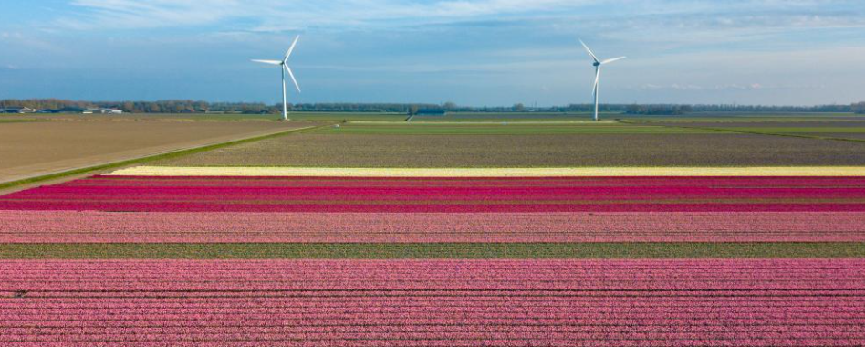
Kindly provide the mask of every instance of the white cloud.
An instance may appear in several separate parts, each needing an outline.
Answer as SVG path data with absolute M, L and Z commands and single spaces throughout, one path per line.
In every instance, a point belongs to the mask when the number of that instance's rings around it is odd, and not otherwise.
M 258 31 L 293 30 L 324 26 L 386 26 L 396 24 L 418 24 L 454 21 L 496 16 L 525 15 L 543 13 L 565 18 L 574 16 L 580 21 L 588 20 L 607 27 L 634 26 L 638 27 L 653 26 L 691 28 L 724 27 L 730 28 L 755 27 L 865 27 L 862 4 L 846 1 L 786 1 L 758 0 L 723 2 L 704 0 L 615 0 L 611 1 L 591 0 L 444 0 L 422 1 L 386 0 L 342 0 L 320 1 L 291 0 L 75 0 L 71 3 L 83 10 L 75 15 L 59 18 L 57 24 L 78 29 L 107 27 L 124 28 L 208 25 L 234 18 L 249 19 L 256 23 L 244 29 Z M 597 13 L 599 7 L 606 7 L 611 10 Z
M 588 2 L 581 0 L 441 0 L 427 3 L 393 0 L 338 0 L 325 2 L 296 0 L 279 1 L 275 0 L 214 0 L 210 1 L 186 0 L 76 0 L 71 3 L 85 11 L 74 16 L 57 19 L 57 24 L 78 29 L 107 27 L 128 28 L 137 28 L 208 25 L 234 18 L 252 19 L 260 23 L 249 29 L 256 31 L 294 30 L 314 26 L 332 26 L 377 25 L 379 21 L 407 21 L 412 22 L 451 18 L 469 18 L 575 7 Z

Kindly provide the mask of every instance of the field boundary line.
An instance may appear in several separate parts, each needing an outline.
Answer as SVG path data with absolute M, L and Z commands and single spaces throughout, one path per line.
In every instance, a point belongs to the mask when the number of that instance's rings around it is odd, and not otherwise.
M 777 177 L 798 176 L 849 176 L 865 176 L 865 166 L 765 167 L 588 167 L 556 168 L 343 168 L 321 167 L 254 167 L 232 166 L 228 167 L 212 166 L 190 167 L 154 166 L 136 166 L 115 171 L 108 174 L 122 176 L 241 176 L 306 177 L 314 176 L 323 177 L 599 177 L 622 176 L 661 176 L 670 177 L 693 176 L 773 176 Z
M 234 140 L 178 149 L 152 154 L 130 159 L 89 166 L 46 174 L 0 183 L 0 191 L 20 186 L 33 184 L 62 178 L 72 176 L 82 175 L 102 170 L 113 169 L 135 164 L 142 164 L 154 161 L 174 158 L 180 156 L 213 150 L 244 143 L 254 142 L 299 132 L 313 131 L 329 125 L 322 125 L 320 126 L 311 126 L 300 128 L 280 131 L 273 133 Z
M 652 121 L 647 122 L 641 121 L 636 121 L 622 120 L 621 123 L 632 125 L 650 125 L 668 128 L 692 130 L 698 130 L 710 132 L 732 133 L 743 134 L 761 135 L 785 137 L 810 139 L 815 140 L 837 141 L 844 142 L 865 143 L 865 140 L 858 139 L 811 135 L 806 135 L 787 133 L 766 132 L 747 130 L 738 130 L 731 128 L 716 128 L 708 127 L 688 126 L 661 124 L 657 124 Z

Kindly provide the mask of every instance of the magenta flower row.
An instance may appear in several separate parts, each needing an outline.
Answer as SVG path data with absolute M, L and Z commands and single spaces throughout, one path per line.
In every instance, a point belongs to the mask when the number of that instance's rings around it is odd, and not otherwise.
M 31 189 L 0 198 L 0 210 L 52 210 L 137 212 L 257 212 L 460 213 L 585 212 L 865 212 L 865 179 L 858 177 L 791 177 L 641 178 L 626 177 L 612 178 L 552 178 L 544 179 L 522 178 L 460 179 L 305 178 L 289 177 L 262 178 L 188 177 L 163 178 L 158 177 L 97 177 Z

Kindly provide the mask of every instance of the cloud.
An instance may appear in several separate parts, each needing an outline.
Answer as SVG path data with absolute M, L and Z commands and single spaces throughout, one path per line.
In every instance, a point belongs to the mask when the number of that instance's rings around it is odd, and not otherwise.
M 252 19 L 250 30 L 265 31 L 292 30 L 323 26 L 379 26 L 449 22 L 495 16 L 499 17 L 546 14 L 559 17 L 601 22 L 611 18 L 619 18 L 618 22 L 601 24 L 605 26 L 644 26 L 654 23 L 659 26 L 702 28 L 713 27 L 860 27 L 865 25 L 862 3 L 846 1 L 783 1 L 759 0 L 723 2 L 703 0 L 664 0 L 660 1 L 638 0 L 456 0 L 407 1 L 399 0 L 333 0 L 329 1 L 275 0 L 74 0 L 71 4 L 79 9 L 75 15 L 58 18 L 57 23 L 81 29 L 91 27 L 148 28 L 194 26 L 207 25 L 240 18 Z M 597 12 L 599 7 L 608 7 L 615 10 Z
M 583 97 L 595 76 L 576 38 L 584 38 L 601 57 L 625 55 L 632 58 L 610 69 L 605 79 L 609 97 L 627 100 L 647 95 L 659 100 L 676 97 L 712 100 L 734 94 L 769 96 L 771 100 L 807 102 L 821 98 L 850 98 L 863 75 L 859 72 L 865 44 L 860 31 L 865 27 L 865 1 L 846 0 L 406 0 L 59 0 L 67 5 L 52 4 L 57 11 L 40 11 L 32 4 L 21 6 L 21 13 L 35 13 L 33 19 L 0 25 L 0 42 L 20 54 L 0 56 L 0 67 L 11 64 L 30 71 L 33 67 L 118 69 L 131 63 L 146 69 L 165 70 L 243 72 L 243 77 L 225 77 L 227 81 L 247 81 L 252 67 L 246 59 L 278 56 L 297 31 L 304 35 L 303 46 L 295 57 L 295 69 L 309 81 L 333 81 L 334 95 L 352 95 L 345 86 L 360 80 L 373 81 L 367 90 L 380 96 L 396 89 L 430 93 L 432 99 L 450 99 L 455 94 L 511 103 L 510 95 L 528 95 L 527 88 L 542 91 L 551 99 L 566 102 Z M 438 91 L 424 85 L 431 81 L 448 86 Z M 411 86 L 404 88 L 385 88 L 377 84 Z M 823 94 L 811 92 L 814 87 L 827 89 Z M 812 97 L 798 101 L 800 94 Z
M 576 7 L 588 2 L 579 0 L 463 0 L 431 1 L 427 2 L 388 0 L 338 0 L 323 2 L 296 0 L 279 1 L 275 0 L 216 0 L 210 1 L 186 0 L 76 0 L 70 3 L 81 10 L 76 15 L 60 18 L 55 22 L 60 25 L 80 29 L 108 27 L 123 28 L 179 27 L 207 25 L 240 18 L 254 19 L 258 23 L 248 29 L 255 31 L 295 30 L 318 26 L 336 26 L 379 25 L 383 21 L 394 21 L 402 23 L 416 23 L 447 19 L 472 18 Z
M 759 83 L 741 84 L 734 83 L 730 84 L 702 85 L 673 83 L 669 85 L 644 84 L 622 88 L 626 90 L 653 91 L 736 91 L 759 90 L 797 90 L 820 89 L 825 89 L 826 85 L 798 84 L 764 85 Z

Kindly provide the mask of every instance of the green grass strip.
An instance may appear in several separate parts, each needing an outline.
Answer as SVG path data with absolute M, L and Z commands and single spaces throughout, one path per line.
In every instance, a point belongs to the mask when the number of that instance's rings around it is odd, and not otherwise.
M 688 126 L 678 125 L 656 124 L 664 127 L 704 131 L 708 132 L 731 133 L 773 136 L 822 140 L 846 142 L 865 143 L 865 140 L 859 139 L 812 135 L 792 133 L 773 132 L 769 127 L 768 130 L 757 130 L 760 128 L 735 128 L 733 127 L 723 128 Z M 622 123 L 629 124 L 643 124 L 648 125 L 654 123 L 650 123 L 641 121 L 621 121 Z
M 9 123 L 23 123 L 40 122 L 40 120 L 32 119 L 0 119 L 0 123 L 8 124 Z
M 437 258 L 861 258 L 865 257 L 865 243 L 447 243 L 415 244 L 310 244 L 249 243 L 243 244 L 0 244 L 0 259 L 114 259 L 118 258 L 141 259 L 252 259 L 275 258 L 341 258 L 364 259 Z
M 296 129 L 292 129 L 271 134 L 238 140 L 225 142 L 163 153 L 122 161 L 92 166 L 55 173 L 37 176 L 15 181 L 0 183 L 0 190 L 11 188 L 22 185 L 34 184 L 66 177 L 71 176 L 87 174 L 99 171 L 118 168 L 134 164 L 142 164 L 160 160 L 172 159 L 181 156 L 218 149 L 239 144 L 264 140 L 294 133 L 316 130 L 327 125 Z
M 414 123 L 364 124 L 354 122 L 345 124 L 337 128 L 330 127 L 322 129 L 317 133 L 333 134 L 388 135 L 533 135 L 556 134 L 682 134 L 715 133 L 710 131 L 691 130 L 651 125 L 624 125 L 620 123 L 604 123 L 600 124 L 588 123 L 571 124 L 567 123 L 552 124 L 534 123 L 511 123 L 505 122 L 485 124 L 462 124 Z

